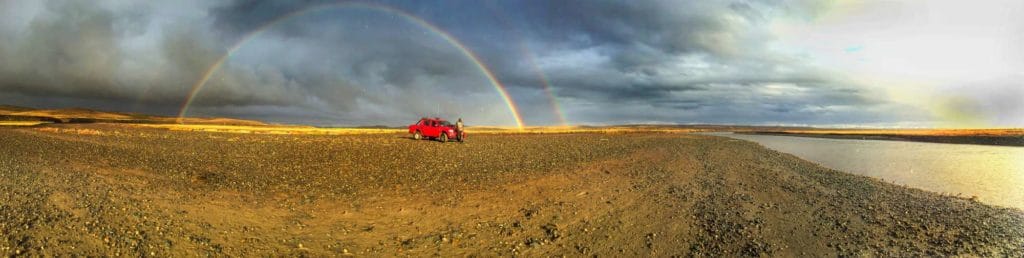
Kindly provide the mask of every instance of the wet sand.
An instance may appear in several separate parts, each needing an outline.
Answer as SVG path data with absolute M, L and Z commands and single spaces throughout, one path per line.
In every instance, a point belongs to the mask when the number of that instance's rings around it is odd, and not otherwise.
M 1020 210 L 994 207 L 969 200 L 898 186 L 829 169 L 744 141 L 715 136 L 660 133 L 572 134 L 500 134 L 471 136 L 465 144 L 410 140 L 405 134 L 343 135 L 271 135 L 191 132 L 118 125 L 94 124 L 0 129 L 0 227 L 0 255 L 181 256 L 209 255 L 252 256 L 504 255 L 631 256 L 726 256 L 945 255 L 1024 256 L 1024 214 Z

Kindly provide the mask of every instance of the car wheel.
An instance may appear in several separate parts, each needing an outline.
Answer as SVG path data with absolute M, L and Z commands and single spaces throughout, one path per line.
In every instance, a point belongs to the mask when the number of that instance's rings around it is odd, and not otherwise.
M 413 136 L 414 139 L 417 140 L 421 140 L 422 138 L 422 136 L 420 132 L 418 131 L 416 131 Z
M 439 141 L 443 143 L 447 142 L 448 141 L 448 137 L 446 133 L 441 133 L 440 138 L 439 136 Z

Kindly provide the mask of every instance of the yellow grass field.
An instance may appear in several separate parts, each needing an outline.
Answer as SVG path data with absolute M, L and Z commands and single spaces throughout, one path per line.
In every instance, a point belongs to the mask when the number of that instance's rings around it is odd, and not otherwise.
M 136 126 L 155 128 L 162 128 L 174 131 L 216 132 L 251 134 L 291 134 L 314 135 L 340 135 L 363 134 L 384 134 L 405 132 L 401 129 L 358 128 L 321 128 L 305 126 L 253 126 L 231 125 L 203 125 L 173 124 L 141 124 Z
M 33 126 L 50 123 L 51 122 L 39 121 L 0 121 L 0 126 Z
M 404 133 L 408 131 L 403 128 L 322 128 L 307 126 L 276 126 L 272 125 L 264 126 L 226 125 L 155 124 L 140 124 L 135 126 L 154 128 L 162 128 L 175 131 L 219 132 L 230 133 L 257 134 L 319 135 L 381 134 Z M 651 133 L 687 133 L 705 131 L 700 129 L 661 127 L 590 127 L 554 126 L 552 127 L 529 127 L 522 129 L 507 127 L 468 127 L 466 131 L 472 134 L 553 134 L 576 133 L 636 133 L 640 132 Z

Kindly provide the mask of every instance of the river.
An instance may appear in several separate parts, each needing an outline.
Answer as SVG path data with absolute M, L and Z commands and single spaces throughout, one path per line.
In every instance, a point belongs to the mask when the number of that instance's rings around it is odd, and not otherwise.
M 931 191 L 968 197 L 977 196 L 981 202 L 1007 207 L 1014 207 L 1024 209 L 1024 147 L 1017 147 L 873 140 L 828 139 L 790 136 L 755 135 L 724 133 L 711 134 L 756 142 L 766 147 L 779 151 L 788 153 L 833 169 L 876 178 L 892 183 Z

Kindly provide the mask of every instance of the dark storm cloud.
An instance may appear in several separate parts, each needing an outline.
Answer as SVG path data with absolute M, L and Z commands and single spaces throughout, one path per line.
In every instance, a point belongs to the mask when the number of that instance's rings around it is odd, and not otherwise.
M 856 115 L 864 111 L 896 108 L 874 97 L 882 94 L 860 90 L 861 86 L 835 77 L 814 67 L 805 66 L 800 59 L 781 55 L 767 49 L 766 44 L 773 39 L 766 25 L 777 15 L 815 16 L 819 5 L 797 1 L 712 2 L 708 1 L 602 1 L 574 2 L 550 1 L 540 5 L 528 6 L 518 19 L 534 44 L 551 47 L 536 54 L 543 60 L 561 60 L 547 66 L 546 71 L 559 96 L 577 104 L 578 121 L 605 122 L 610 116 L 620 121 L 661 122 L 707 121 L 722 122 L 732 119 L 734 123 L 755 122 L 762 123 L 795 121 L 810 123 L 832 121 L 835 117 L 850 118 L 850 122 L 900 119 L 907 112 L 887 112 L 866 116 Z M 642 108 L 633 115 L 600 115 L 606 108 L 621 108 L 622 104 Z M 791 87 L 770 91 L 764 89 L 785 84 Z M 740 114 L 759 114 L 753 117 Z
M 706 2 L 695 2 L 679 4 L 681 2 L 599 1 L 576 4 L 569 2 L 550 1 L 544 6 L 538 6 L 537 15 L 548 20 L 544 25 L 554 25 L 544 33 L 553 36 L 566 34 L 565 40 L 572 42 L 576 36 L 584 36 L 576 39 L 580 45 L 597 44 L 612 44 L 627 47 L 649 46 L 653 49 L 674 53 L 709 50 L 717 45 L 715 34 L 720 33 L 727 35 L 733 31 L 725 30 L 727 26 L 714 17 L 721 12 Z M 636 56 L 641 59 L 654 56 Z M 572 33 L 565 34 L 566 30 Z
M 150 104 L 163 106 L 181 104 L 190 87 L 221 53 L 222 47 L 208 39 L 209 34 L 194 27 L 167 26 L 163 34 L 150 39 L 138 30 L 148 26 L 148 17 L 132 7 L 100 6 L 78 1 L 49 1 L 42 4 L 40 13 L 31 19 L 23 33 L 1 39 L 3 64 L 0 68 L 0 85 L 6 92 L 41 98 L 60 97 L 83 100 L 83 103 L 99 100 L 114 103 L 124 101 L 145 101 Z M 226 104 L 291 104 L 288 100 L 291 96 L 255 91 L 250 85 L 274 83 L 272 74 L 247 75 L 242 71 L 230 70 L 222 82 L 234 80 L 241 83 L 221 83 L 217 101 Z M 149 44 L 140 50 L 131 44 Z M 57 103 L 66 106 L 74 103 Z
M 324 4 L 348 2 L 347 1 L 327 0 L 261 1 L 235 0 L 237 1 L 227 1 L 210 9 L 209 12 L 213 20 L 213 24 L 217 31 L 224 33 L 230 37 L 236 37 L 252 31 L 258 28 L 269 21 L 275 20 L 285 14 L 301 10 L 307 7 Z M 318 31 L 317 27 L 297 26 L 290 27 L 292 28 L 276 31 L 297 37 L 310 36 L 307 34 Z
M 117 98 L 125 96 L 114 85 L 113 70 L 121 61 L 122 53 L 116 44 L 116 38 L 122 33 L 114 28 L 117 18 L 109 11 L 97 9 L 85 3 L 72 2 L 64 5 L 48 5 L 47 7 L 54 15 L 48 17 L 36 19 L 29 23 L 27 33 L 17 41 L 13 41 L 8 38 L 3 43 L 2 69 L 0 75 L 4 89 L 29 94 L 51 94 L 64 96 L 77 95 L 95 98 Z M 83 85 L 83 87 L 69 87 L 65 85 Z
M 777 53 L 766 47 L 773 37 L 766 26 L 779 16 L 814 16 L 821 7 L 816 3 L 799 1 L 499 1 L 389 2 L 378 3 L 413 14 L 450 33 L 478 55 L 508 89 L 528 124 L 552 124 L 558 122 L 540 77 L 546 77 L 570 120 L 577 123 L 688 122 L 767 123 L 856 123 L 900 119 L 895 107 L 861 86 L 804 64 L 800 58 Z M 317 11 L 276 24 L 244 44 L 215 72 L 191 108 L 200 115 L 225 115 L 279 122 L 325 124 L 403 124 L 417 117 L 431 115 L 464 116 L 479 124 L 508 124 L 511 117 L 491 85 L 471 61 L 456 48 L 431 31 L 394 13 L 363 8 L 339 8 Z M 219 57 L 252 31 L 290 12 L 333 1 L 248 1 L 159 3 L 47 1 L 24 4 L 0 3 L 8 15 L 0 29 L 7 36 L 0 39 L 0 99 L 46 106 L 90 106 L 142 112 L 174 113 L 184 101 L 191 87 Z

